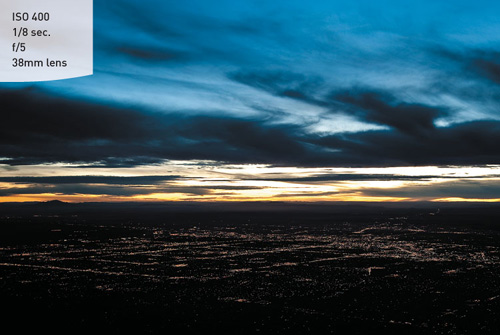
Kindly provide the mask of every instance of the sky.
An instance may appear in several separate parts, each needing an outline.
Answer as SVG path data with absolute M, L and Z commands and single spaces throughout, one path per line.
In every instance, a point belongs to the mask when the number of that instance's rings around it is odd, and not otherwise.
M 94 0 L 94 75 L 75 79 L 34 83 L 0 83 L 0 202 L 61 200 L 68 201 L 330 201 L 500 201 L 500 3 L 492 1 L 346 1 L 242 0 L 236 1 Z

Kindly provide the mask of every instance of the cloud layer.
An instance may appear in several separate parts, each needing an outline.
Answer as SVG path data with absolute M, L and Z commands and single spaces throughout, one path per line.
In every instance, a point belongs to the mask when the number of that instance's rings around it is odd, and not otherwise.
M 255 163 L 296 166 L 379 166 L 500 164 L 500 122 L 496 120 L 481 120 L 455 123 L 445 127 L 436 127 L 436 120 L 451 113 L 448 108 L 399 101 L 388 94 L 360 89 L 332 93 L 329 97 L 329 114 L 349 113 L 362 121 L 379 125 L 384 129 L 328 134 L 310 132 L 307 125 L 283 124 L 255 118 L 237 118 L 222 115 L 204 116 L 188 116 L 177 113 L 167 114 L 136 109 L 123 109 L 79 101 L 50 97 L 36 90 L 0 90 L 0 102 L 4 109 L 4 118 L 0 128 L 0 157 L 7 158 L 6 164 L 76 163 L 87 164 L 94 163 L 100 166 L 131 166 L 158 163 L 167 160 L 210 160 L 231 163 Z

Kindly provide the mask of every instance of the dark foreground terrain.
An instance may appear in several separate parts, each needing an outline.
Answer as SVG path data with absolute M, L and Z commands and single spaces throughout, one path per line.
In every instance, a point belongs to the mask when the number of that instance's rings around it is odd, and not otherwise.
M 210 332 L 238 334 L 262 333 L 283 334 L 369 334 L 375 331 L 386 334 L 498 334 L 500 330 L 500 212 L 498 207 L 448 207 L 437 210 L 437 205 L 414 208 L 395 208 L 342 206 L 311 209 L 272 208 L 258 211 L 201 210 L 188 212 L 178 208 L 72 205 L 52 203 L 0 206 L 0 299 L 7 311 L 1 315 L 3 328 L 13 324 L 18 331 L 29 330 L 74 333 L 144 334 L 206 333 Z

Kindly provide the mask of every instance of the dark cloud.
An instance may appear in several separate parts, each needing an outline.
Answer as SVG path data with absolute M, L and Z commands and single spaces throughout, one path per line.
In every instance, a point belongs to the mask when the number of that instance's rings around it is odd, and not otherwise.
M 500 54 L 496 54 L 495 59 L 486 59 L 482 58 L 474 59 L 472 63 L 473 67 L 479 74 L 483 75 L 489 79 L 497 84 L 500 84 L 500 62 L 498 61 L 498 57 Z
M 463 77 L 469 79 L 485 79 L 491 83 L 500 84 L 500 52 L 493 50 L 485 50 L 475 49 L 457 50 L 438 48 L 433 50 L 434 54 L 451 62 L 447 66 L 450 70 L 455 68 L 460 70 Z
M 356 164 L 361 164 L 382 166 L 431 165 L 459 165 L 496 164 L 500 163 L 500 147 L 495 144 L 500 142 L 500 121 L 477 121 L 458 124 L 450 127 L 436 128 L 432 133 L 427 133 L 425 137 L 412 137 L 394 130 L 382 131 L 369 131 L 361 133 L 327 136 L 316 139 L 318 145 L 329 147 L 340 151 L 347 161 Z
M 30 176 L 18 177 L 0 177 L 0 182 L 28 185 L 40 185 L 45 184 L 49 185 L 82 184 L 95 184 L 111 186 L 131 186 L 135 185 L 148 186 L 157 186 L 167 184 L 172 181 L 186 180 L 186 177 L 178 176 L 158 176 L 134 176 L 130 177 L 116 176 L 61 176 L 39 177 Z M 239 178 L 245 180 L 259 180 L 288 182 L 299 183 L 309 183 L 335 181 L 374 180 L 423 180 L 433 178 L 441 178 L 441 176 L 409 176 L 387 175 L 340 174 L 319 174 L 306 177 L 261 177 L 257 176 L 250 178 Z M 218 186 L 217 185 L 210 189 L 231 190 L 254 189 L 260 189 L 260 187 L 232 186 L 230 185 Z M 189 181 L 197 178 L 195 177 L 189 177 Z M 17 190 L 25 190 L 27 189 L 21 188 Z
M 0 125 L 0 157 L 10 158 L 9 164 L 28 164 L 48 162 L 66 162 L 83 163 L 100 162 L 99 166 L 128 166 L 157 163 L 167 159 L 209 159 L 235 162 L 262 162 L 268 160 L 285 161 L 303 151 L 302 145 L 294 140 L 289 134 L 294 132 L 287 126 L 267 126 L 261 122 L 252 120 L 243 120 L 220 117 L 188 117 L 178 114 L 161 114 L 115 108 L 47 96 L 30 89 L 18 91 L 0 90 L 0 102 L 3 107 L 3 121 Z
M 302 155 L 305 149 L 289 135 L 294 133 L 299 129 L 296 127 L 266 127 L 259 123 L 233 119 L 216 119 L 209 117 L 198 117 L 190 120 L 179 130 L 180 134 L 189 139 L 203 142 L 214 143 L 223 142 L 238 150 L 243 150 L 244 153 L 250 155 L 258 160 L 267 157 L 288 157 L 292 155 Z M 234 155 L 239 155 L 235 151 Z
M 447 108 L 430 106 L 423 104 L 409 103 L 396 99 L 393 95 L 383 92 L 357 88 L 343 92 L 337 92 L 332 95 L 332 102 L 345 104 L 343 108 L 363 121 L 386 126 L 388 130 L 379 130 L 331 135 L 317 138 L 312 143 L 334 149 L 339 153 L 337 157 L 348 165 L 402 166 L 413 165 L 457 165 L 496 164 L 500 162 L 500 149 L 496 144 L 500 139 L 500 122 L 495 120 L 475 121 L 458 123 L 445 127 L 437 127 L 435 123 L 436 119 L 453 113 Z
M 347 90 L 335 91 L 325 94 L 318 94 L 321 90 L 319 85 L 305 76 L 296 74 L 257 72 L 232 75 L 233 80 L 264 90 L 276 96 L 288 96 L 325 108 L 331 114 L 348 114 L 363 122 L 387 127 L 387 129 L 344 133 L 323 136 L 319 134 L 301 135 L 298 140 L 309 144 L 307 155 L 297 157 L 295 164 L 313 166 L 364 166 L 453 165 L 500 164 L 500 151 L 496 143 L 500 140 L 499 131 L 500 121 L 487 120 L 456 123 L 446 127 L 436 127 L 436 119 L 452 116 L 456 112 L 448 107 L 432 106 L 416 102 L 407 102 L 398 98 L 406 95 L 396 90 L 392 92 L 360 87 L 353 87 Z M 456 61 L 461 60 L 460 55 L 453 54 L 445 56 Z
M 403 197 L 413 198 L 415 199 L 456 197 L 478 199 L 483 199 L 500 198 L 500 180 L 494 180 L 476 181 L 468 180 L 455 180 L 457 181 L 452 181 L 435 184 L 430 184 L 414 186 L 407 186 L 403 188 L 366 189 L 361 190 L 364 196 L 380 196 Z
M 62 98 L 50 97 L 31 89 L 16 91 L 6 90 L 0 91 L 0 104 L 2 108 L 2 121 L 0 125 L 0 156 L 11 158 L 13 163 L 24 164 L 51 162 L 89 162 L 102 160 L 115 157 L 126 159 L 142 156 L 141 153 L 148 143 L 164 135 L 165 129 L 158 123 L 159 115 L 147 115 L 137 111 L 113 108 L 85 102 L 77 102 Z
M 439 117 L 449 114 L 447 110 L 428 106 L 420 104 L 407 103 L 398 101 L 389 94 L 362 90 L 358 91 L 352 90 L 336 93 L 335 92 L 334 99 L 349 105 L 349 109 L 362 120 L 388 126 L 402 133 L 417 136 L 425 136 L 429 135 L 436 130 L 434 120 Z
M 3 118 L 0 127 L 0 157 L 11 159 L 2 162 L 10 165 L 23 164 L 67 162 L 102 167 L 132 166 L 157 163 L 173 159 L 189 160 L 193 159 L 235 163 L 260 163 L 297 166 L 379 166 L 500 164 L 500 122 L 492 120 L 461 123 L 445 127 L 435 127 L 434 120 L 448 113 L 447 109 L 400 101 L 389 94 L 359 89 L 349 92 L 336 92 L 328 96 L 331 105 L 342 104 L 344 110 L 364 121 L 386 126 L 384 130 L 324 135 L 308 133 L 302 126 L 269 123 L 265 120 L 242 119 L 220 116 L 188 116 L 177 113 L 169 114 L 152 113 L 135 109 L 121 109 L 48 96 L 35 90 L 0 90 Z
M 0 177 L 0 182 L 24 184 L 97 184 L 120 185 L 158 185 L 169 181 L 180 180 L 184 179 L 184 177 L 178 176 L 133 176 L 129 177 L 115 176 L 61 176 L 39 177 L 27 176 L 25 177 Z
M 50 193 L 60 195 L 96 195 L 119 196 L 126 196 L 147 195 L 157 193 L 182 193 L 196 195 L 206 195 L 212 193 L 211 188 L 197 187 L 185 187 L 173 186 L 157 188 L 134 186 L 100 185 L 70 184 L 56 184 L 54 185 L 43 184 L 39 185 L 34 185 L 27 187 L 13 187 L 6 189 L 0 189 L 0 197 L 3 196 L 24 195 Z
M 135 139 L 148 139 L 157 134 L 159 129 L 155 125 L 155 117 L 149 117 L 136 111 L 112 108 L 90 103 L 73 101 L 63 98 L 51 97 L 42 94 L 33 89 L 18 90 L 0 90 L 0 101 L 2 108 L 2 119 L 0 137 L 0 143 L 4 145 L 8 144 L 13 145 L 39 141 L 44 142 L 75 141 L 86 140 L 88 145 L 103 145 L 108 141 L 118 140 L 126 143 Z
M 277 177 L 269 176 L 261 177 L 257 176 L 254 178 L 243 178 L 249 180 L 258 180 L 273 181 L 297 183 L 318 183 L 322 184 L 326 182 L 349 181 L 428 181 L 432 179 L 456 179 L 457 177 L 453 176 L 431 175 L 418 175 L 412 176 L 388 174 L 360 174 L 350 173 L 348 174 L 340 173 L 338 174 L 319 174 L 303 177 L 283 177 L 275 176 Z M 487 175 L 483 178 L 500 178 L 498 175 Z M 480 179 L 481 177 L 473 176 L 475 177 L 460 177 L 460 179 L 465 179 L 469 178 Z

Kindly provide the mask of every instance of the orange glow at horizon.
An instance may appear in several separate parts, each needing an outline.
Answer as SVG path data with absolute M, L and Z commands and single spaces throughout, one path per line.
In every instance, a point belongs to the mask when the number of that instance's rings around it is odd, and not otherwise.
M 417 199 L 401 197 L 373 197 L 358 195 L 343 195 L 324 197 L 278 196 L 276 197 L 245 197 L 241 196 L 225 197 L 195 197 L 187 195 L 159 194 L 154 194 L 143 196 L 123 197 L 104 195 L 69 195 L 47 194 L 36 194 L 34 195 L 17 195 L 5 197 L 0 197 L 0 203 L 15 202 L 43 202 L 57 200 L 71 203 L 94 202 L 184 202 L 188 201 L 201 202 L 295 202 L 302 202 L 306 203 L 323 202 L 416 202 L 420 201 L 439 202 L 500 202 L 500 198 L 488 199 L 455 197 L 430 199 L 428 198 L 417 198 Z

